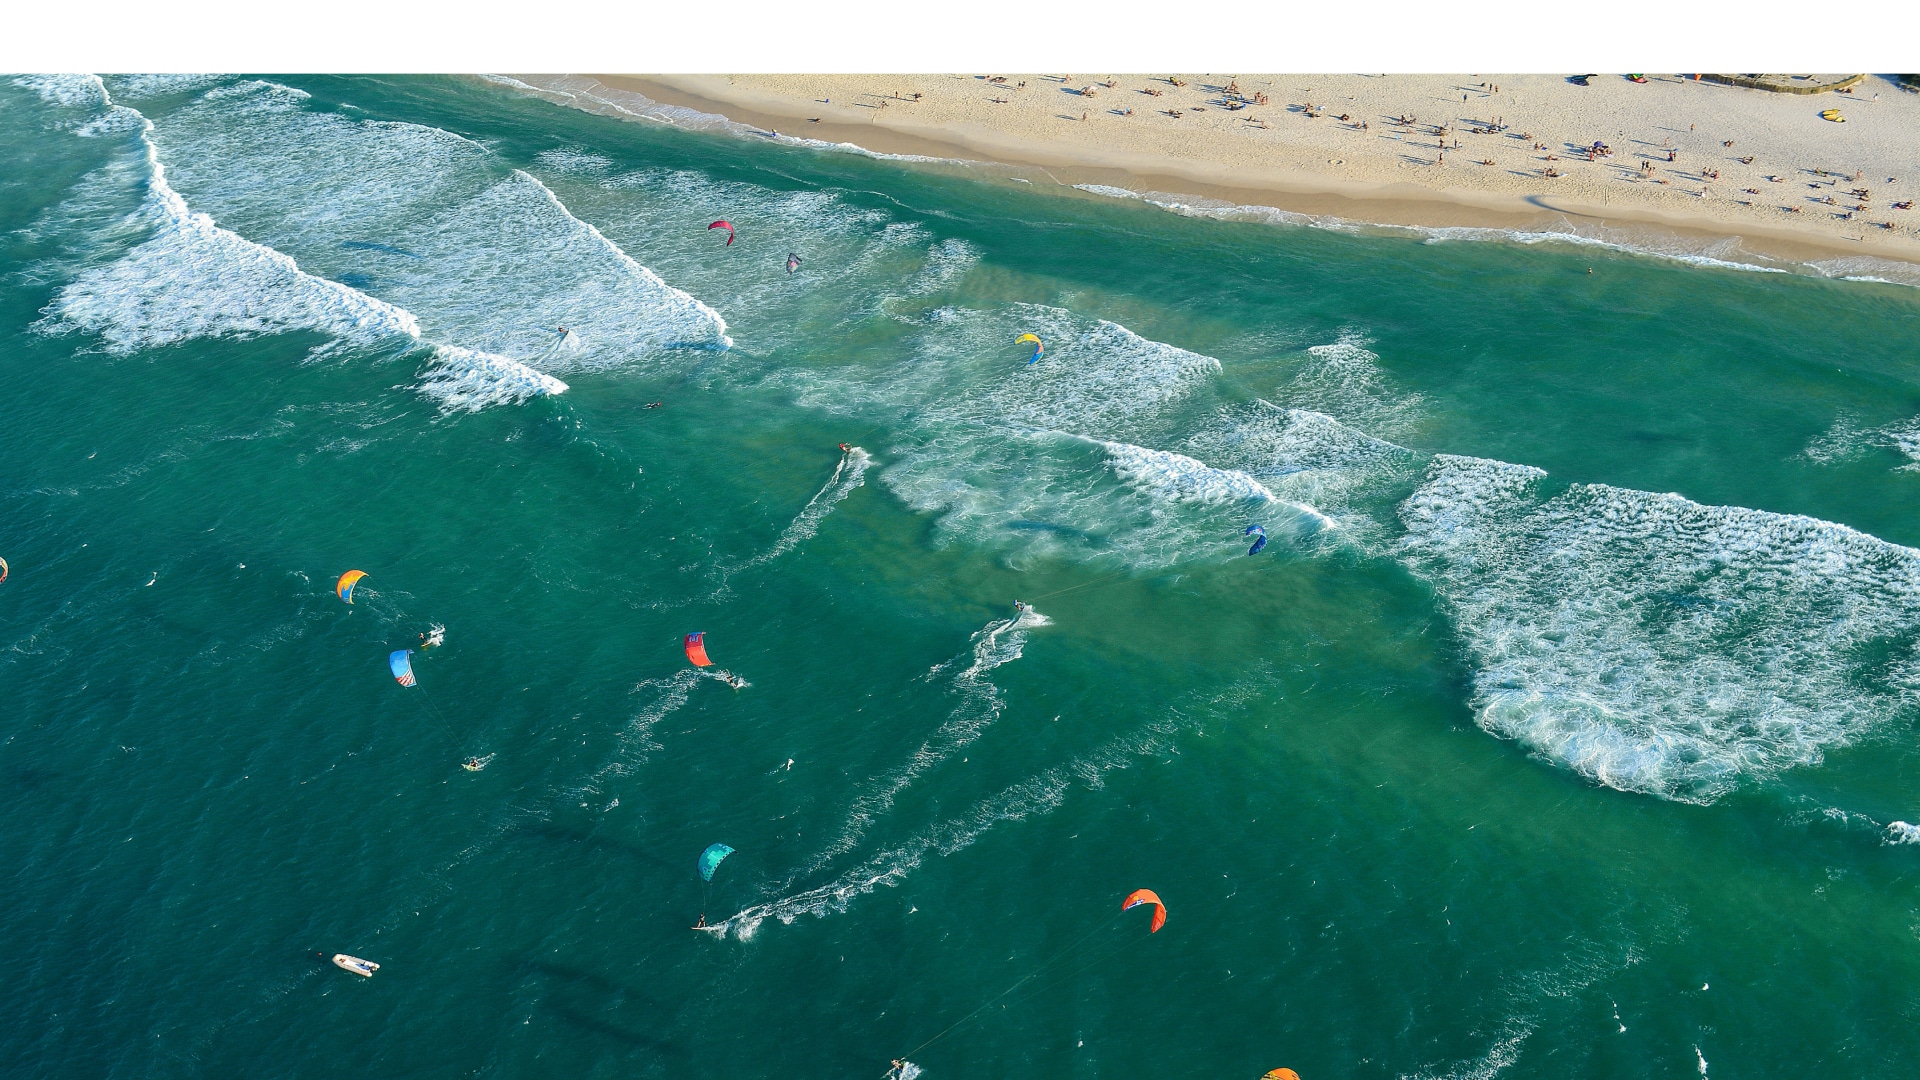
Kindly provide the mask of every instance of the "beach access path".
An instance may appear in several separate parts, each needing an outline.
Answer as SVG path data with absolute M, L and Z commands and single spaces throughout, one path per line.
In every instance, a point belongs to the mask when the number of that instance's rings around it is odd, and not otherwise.
M 1563 75 L 1008 74 L 926 75 L 594 75 L 603 84 L 794 136 L 852 143 L 876 152 L 959 158 L 1064 170 L 1062 181 L 1186 195 L 1379 224 L 1535 228 L 1557 219 L 1710 236 L 1740 236 L 1747 248 L 1795 260 L 1853 253 L 1920 262 L 1920 210 L 1896 207 L 1920 196 L 1920 96 L 1889 76 L 1869 75 L 1848 93 L 1782 94 L 1673 75 L 1647 75 L 1644 84 L 1602 73 L 1580 82 Z M 1845 124 L 1821 118 L 1824 109 L 1840 109 Z

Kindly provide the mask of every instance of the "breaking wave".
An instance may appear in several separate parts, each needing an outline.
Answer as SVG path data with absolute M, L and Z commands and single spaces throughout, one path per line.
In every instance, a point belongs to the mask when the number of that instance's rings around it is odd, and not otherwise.
M 441 401 L 443 408 L 449 411 L 477 411 L 491 405 L 518 404 L 536 396 L 557 395 L 569 389 L 566 383 L 508 358 L 452 346 L 436 346 L 434 352 L 435 363 L 422 374 L 419 385 L 423 392 Z
M 1538 498 L 1541 469 L 1443 454 L 1431 463 L 1426 484 L 1403 503 L 1403 557 L 1433 588 L 1456 624 L 1474 671 L 1472 704 L 1481 726 L 1609 787 L 1708 803 L 1741 781 L 1821 761 L 1826 750 L 1856 741 L 1913 703 L 1920 682 L 1920 553 L 1829 522 L 1599 485 L 1575 485 L 1553 499 Z

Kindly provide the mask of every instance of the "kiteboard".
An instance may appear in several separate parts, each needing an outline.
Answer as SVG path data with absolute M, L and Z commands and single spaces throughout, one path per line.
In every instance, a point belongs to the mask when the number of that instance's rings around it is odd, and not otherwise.
M 333 954 L 332 961 L 335 965 L 345 971 L 365 977 L 370 977 L 380 968 L 379 964 L 346 954 Z

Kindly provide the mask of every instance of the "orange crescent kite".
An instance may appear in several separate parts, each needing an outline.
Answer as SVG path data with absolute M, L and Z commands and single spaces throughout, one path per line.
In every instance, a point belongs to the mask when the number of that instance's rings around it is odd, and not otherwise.
M 1166 909 L 1157 894 L 1147 889 L 1139 889 L 1128 895 L 1123 903 L 1123 911 L 1142 904 L 1152 904 L 1155 910 L 1150 925 L 1150 933 L 1157 932 L 1166 922 Z

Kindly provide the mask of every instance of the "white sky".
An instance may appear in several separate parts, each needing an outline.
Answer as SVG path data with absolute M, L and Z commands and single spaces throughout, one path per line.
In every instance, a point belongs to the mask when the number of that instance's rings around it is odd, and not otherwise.
M 1273 0 L 1153 3 L 1070 0 L 705 0 L 568 0 L 558 3 L 491 0 L 16 0 L 0 33 L 0 69 L 33 71 L 594 72 L 854 71 L 1195 72 L 1587 72 L 1662 71 L 1883 72 L 1920 67 L 1920 1 L 1861 0 L 1839 5 L 1750 0 L 1739 3 L 1534 0 L 1308 3 Z

